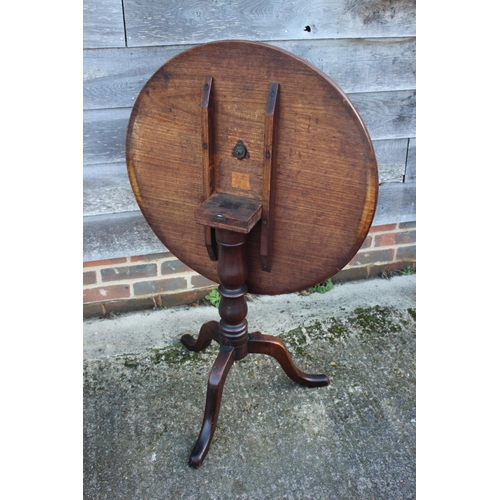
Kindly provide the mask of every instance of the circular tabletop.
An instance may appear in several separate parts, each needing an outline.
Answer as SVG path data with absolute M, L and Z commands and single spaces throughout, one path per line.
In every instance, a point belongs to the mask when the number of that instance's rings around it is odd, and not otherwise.
M 270 272 L 263 271 L 260 258 L 261 221 L 248 233 L 246 247 L 249 293 L 272 295 L 300 291 L 324 281 L 337 273 L 354 257 L 366 237 L 374 216 L 378 192 L 377 164 L 371 141 L 362 119 L 344 92 L 327 76 L 309 63 L 283 50 L 262 43 L 239 41 L 221 41 L 188 49 L 165 63 L 149 80 L 139 94 L 132 111 L 127 131 L 126 158 L 131 186 L 143 215 L 158 238 L 176 257 L 198 273 L 217 283 L 217 262 L 210 260 L 205 244 L 205 228 L 195 221 L 195 212 L 205 200 L 203 175 L 202 118 L 200 104 L 206 77 L 212 77 L 211 122 L 215 191 L 237 196 L 262 197 L 265 113 L 270 83 L 279 82 L 279 106 L 274 144 L 272 264 Z M 248 153 L 239 157 L 234 153 L 240 140 Z

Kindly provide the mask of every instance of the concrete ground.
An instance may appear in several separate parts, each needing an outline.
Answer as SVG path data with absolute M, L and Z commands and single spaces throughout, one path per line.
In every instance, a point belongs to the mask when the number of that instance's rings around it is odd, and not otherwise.
M 338 284 L 324 294 L 249 297 L 249 330 L 281 336 L 299 369 L 309 373 L 324 373 L 330 377 L 330 386 L 310 389 L 291 382 L 273 358 L 252 354 L 234 364 L 226 380 L 217 429 L 206 459 L 199 470 L 187 466 L 188 457 L 200 431 L 205 402 L 207 377 L 219 348 L 214 342 L 204 353 L 189 353 L 178 341 L 183 333 L 197 334 L 202 323 L 219 318 L 213 306 L 188 306 L 126 314 L 110 319 L 84 320 L 84 499 L 316 499 L 415 499 L 415 417 L 415 361 L 416 275 Z

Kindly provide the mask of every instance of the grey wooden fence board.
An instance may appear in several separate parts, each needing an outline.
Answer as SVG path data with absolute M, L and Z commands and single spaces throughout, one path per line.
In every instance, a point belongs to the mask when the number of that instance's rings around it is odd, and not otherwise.
M 378 165 L 379 183 L 396 182 L 403 182 L 405 170 L 408 138 L 391 140 L 375 140 L 373 143 Z
M 416 183 L 389 183 L 380 186 L 379 193 L 378 202 L 373 225 L 379 225 L 400 222 L 416 221 Z
M 135 211 L 139 209 L 132 191 L 127 172 L 126 163 L 119 163 L 84 166 L 83 173 L 83 216 L 116 213 L 130 211 Z
M 83 258 L 84 262 L 110 258 L 148 254 L 167 251 L 165 247 L 156 237 L 139 211 L 84 217 L 83 224 Z M 415 221 L 416 217 L 415 208 L 415 183 L 396 183 L 382 185 L 380 188 L 378 205 L 373 224 L 377 225 L 389 223 Z
M 83 261 L 86 262 L 104 259 L 164 252 L 166 249 L 150 228 L 140 211 L 116 214 L 85 217 L 83 223 Z
M 390 92 L 349 94 L 349 97 L 361 116 L 365 124 L 372 139 L 380 139 L 416 137 L 416 91 L 392 91 Z
M 83 0 L 83 48 L 98 47 L 125 47 L 125 40 L 123 14 L 122 4 L 121 0 Z
M 128 46 L 135 46 L 202 43 L 225 39 L 269 40 L 301 40 L 335 38 L 357 38 L 414 36 L 416 15 L 415 0 L 388 1 L 384 0 L 317 0 L 313 1 L 291 0 L 208 0 L 123 0 L 127 31 Z M 311 31 L 304 31 L 307 25 Z
M 195 44 L 225 39 L 240 39 L 266 41 L 304 58 L 326 73 L 346 91 L 365 122 L 372 138 L 379 166 L 380 194 L 374 225 L 416 220 L 415 199 L 416 178 L 415 71 L 415 0 L 315 0 L 310 2 L 273 0 L 84 0 L 84 168 L 84 261 L 166 251 L 139 211 L 128 180 L 124 158 L 125 133 L 132 105 L 140 89 L 157 68 L 173 56 Z M 128 33 L 124 29 L 124 15 Z
M 85 50 L 83 56 L 84 110 L 92 109 L 126 107 L 133 106 L 135 99 L 146 82 L 160 66 L 179 53 L 189 48 L 185 46 L 174 46 L 170 47 L 156 47 L 125 49 L 103 49 Z
M 114 109 L 85 111 L 83 112 L 83 156 L 84 164 L 108 163 L 115 162 L 124 161 L 125 135 L 131 108 Z
M 407 163 L 405 175 L 405 182 L 412 182 L 416 181 L 416 137 L 409 140 Z
M 387 92 L 348 94 L 361 115 L 373 140 L 415 137 L 415 91 L 395 91 Z M 92 110 L 84 111 L 84 138 L 83 142 L 84 150 L 84 164 L 110 163 L 124 161 L 125 133 L 131 108 L 118 108 L 109 110 Z
M 387 38 L 367 39 L 358 39 L 271 42 L 270 44 L 287 50 L 308 61 L 333 79 L 346 93 L 403 90 L 415 89 L 416 83 L 416 38 Z
M 119 163 L 88 165 L 83 168 L 83 216 L 108 214 L 139 210 L 129 182 L 126 165 L 123 161 Z M 397 139 L 395 140 L 373 141 L 379 169 L 379 182 L 402 182 L 405 169 L 408 139 Z
M 395 90 L 407 90 L 415 88 L 415 47 L 416 43 L 414 38 L 400 38 L 394 39 L 382 38 L 374 39 L 323 40 L 294 42 L 276 42 L 270 43 L 289 51 L 308 61 L 328 75 L 347 93 Z M 171 58 L 190 47 L 184 46 L 169 46 L 120 49 L 98 49 L 84 51 L 84 109 L 127 107 L 133 105 L 138 93 L 153 73 L 162 65 Z

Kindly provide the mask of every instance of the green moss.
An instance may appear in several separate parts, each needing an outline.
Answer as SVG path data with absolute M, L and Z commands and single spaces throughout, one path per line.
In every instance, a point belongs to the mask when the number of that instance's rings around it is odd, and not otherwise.
M 332 343 L 337 339 L 339 339 L 348 335 L 349 331 L 348 327 L 343 323 L 339 320 L 334 317 L 330 317 L 325 326 L 329 334 L 328 340 Z
M 368 308 L 358 308 L 346 316 L 339 318 L 331 317 L 321 321 L 315 321 L 310 324 L 297 327 L 280 336 L 293 355 L 306 355 L 309 350 L 308 346 L 312 346 L 311 350 L 318 342 L 326 341 L 332 344 L 352 334 L 370 335 L 373 341 L 373 336 L 382 337 L 392 333 L 398 333 L 411 324 L 416 316 L 415 309 L 407 309 L 408 316 L 404 310 L 376 305 Z
M 150 353 L 149 357 L 153 364 L 168 363 L 182 364 L 188 361 L 201 361 L 202 357 L 201 354 L 190 351 L 180 343 L 175 344 L 164 348 L 150 349 Z
M 353 326 L 359 328 L 366 333 L 396 333 L 401 331 L 401 326 L 399 322 L 394 321 L 393 317 L 395 310 L 388 307 L 382 307 L 377 305 L 369 308 L 358 308 L 354 310 L 354 314 L 349 319 Z
M 294 354 L 301 356 L 306 356 L 307 353 L 303 346 L 307 344 L 306 327 L 298 327 L 280 336 L 281 340 L 285 343 L 286 347 L 290 349 Z M 307 327 L 310 329 L 314 329 L 314 327 Z
M 179 342 L 173 345 L 161 348 L 152 349 L 148 349 L 145 354 L 139 355 L 131 354 L 122 356 L 124 366 L 131 369 L 136 369 L 140 367 L 144 368 L 152 363 L 154 366 L 162 363 L 169 364 L 182 364 L 188 362 L 201 362 L 206 360 L 202 353 L 191 352 Z
M 124 362 L 124 366 L 128 368 L 132 368 L 134 369 L 138 367 L 139 365 L 138 360 L 137 362 L 136 358 L 125 358 Z
M 297 327 L 279 336 L 294 355 L 312 357 L 308 352 L 308 345 L 316 345 L 318 341 L 326 341 L 333 343 L 340 338 L 348 335 L 348 326 L 334 317 L 321 321 L 317 320 L 310 324 Z
M 368 308 L 358 308 L 339 319 L 333 316 L 321 321 L 316 320 L 309 324 L 303 324 L 279 336 L 293 357 L 294 356 L 311 358 L 316 356 L 315 347 L 321 342 L 327 342 L 332 344 L 352 334 L 361 334 L 374 343 L 377 336 L 381 342 L 387 334 L 402 332 L 402 328 L 412 325 L 412 321 L 416 321 L 416 308 L 410 308 L 404 310 L 376 305 Z M 179 341 L 173 345 L 155 349 L 149 349 L 144 355 L 123 355 L 123 365 L 130 369 L 138 369 L 140 365 L 179 364 L 190 362 L 213 362 L 216 345 L 205 351 L 197 353 L 188 350 Z

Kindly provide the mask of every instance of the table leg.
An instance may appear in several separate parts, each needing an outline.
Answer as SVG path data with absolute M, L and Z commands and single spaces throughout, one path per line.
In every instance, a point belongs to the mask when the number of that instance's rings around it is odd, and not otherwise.
M 207 391 L 205 412 L 202 427 L 198 439 L 194 447 L 189 460 L 189 466 L 196 468 L 200 467 L 207 453 L 216 428 L 221 401 L 224 384 L 228 373 L 235 360 L 235 349 L 231 347 L 222 345 L 209 376 Z
M 200 330 L 198 338 L 196 340 L 193 336 L 189 334 L 182 335 L 180 339 L 181 343 L 190 351 L 198 352 L 205 349 L 210 345 L 212 340 L 214 340 L 220 344 L 219 333 L 219 323 L 216 321 L 210 321 L 204 324 L 203 324 Z
M 270 335 L 264 335 L 259 332 L 256 332 L 248 336 L 248 353 L 259 353 L 269 355 L 275 358 L 279 363 L 289 378 L 295 382 L 308 387 L 317 387 L 330 385 L 329 378 L 325 375 L 314 375 L 306 374 L 298 369 L 293 362 L 288 351 L 282 341 L 277 337 Z

